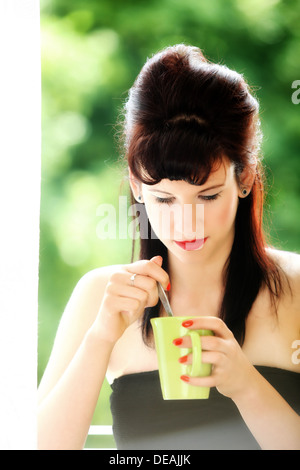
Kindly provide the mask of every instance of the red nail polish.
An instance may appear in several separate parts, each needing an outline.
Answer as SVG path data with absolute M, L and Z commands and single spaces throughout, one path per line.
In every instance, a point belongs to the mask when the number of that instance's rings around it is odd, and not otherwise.
M 179 378 L 182 380 L 186 382 L 189 382 L 190 378 L 188 376 L 184 375 L 183 375 Z
M 180 356 L 179 361 L 180 363 L 184 363 L 187 362 L 188 356 L 186 355 L 181 357 Z
M 166 291 L 169 291 L 171 287 L 170 281 L 167 286 Z
M 188 321 L 184 321 L 182 324 L 183 327 L 189 327 L 193 325 L 193 321 L 191 320 L 186 320 Z
M 182 338 L 178 338 L 173 340 L 173 344 L 177 346 L 182 344 L 183 341 Z

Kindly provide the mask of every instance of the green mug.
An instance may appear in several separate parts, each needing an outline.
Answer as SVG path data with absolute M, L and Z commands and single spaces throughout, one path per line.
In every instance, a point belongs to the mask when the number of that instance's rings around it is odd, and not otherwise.
M 182 322 L 195 317 L 175 317 L 160 317 L 151 319 L 151 324 L 153 329 L 155 345 L 158 358 L 159 376 L 163 398 L 166 400 L 195 399 L 205 399 L 209 398 L 210 388 L 191 385 L 181 380 L 179 376 L 187 374 L 193 377 L 198 377 L 209 376 L 211 373 L 212 364 L 202 363 L 201 359 L 202 355 L 201 340 L 201 336 L 213 335 L 212 330 L 189 330 L 182 326 Z M 190 335 L 192 342 L 192 349 L 177 348 L 173 343 L 173 340 L 186 335 Z M 181 364 L 178 360 L 183 355 L 193 352 L 193 361 L 192 365 L 187 365 Z

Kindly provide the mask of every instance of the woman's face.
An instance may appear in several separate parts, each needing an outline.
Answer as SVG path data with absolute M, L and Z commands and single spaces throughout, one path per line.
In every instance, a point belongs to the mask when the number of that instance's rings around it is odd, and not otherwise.
M 211 173 L 205 184 L 201 186 L 193 185 L 183 181 L 173 181 L 165 179 L 154 185 L 148 185 L 142 184 L 142 194 L 149 220 L 156 235 L 164 244 L 171 253 L 183 260 L 194 260 L 201 256 L 209 257 L 228 252 L 232 246 L 234 235 L 234 225 L 238 203 L 239 189 L 234 172 L 234 166 L 225 159 L 222 165 Z

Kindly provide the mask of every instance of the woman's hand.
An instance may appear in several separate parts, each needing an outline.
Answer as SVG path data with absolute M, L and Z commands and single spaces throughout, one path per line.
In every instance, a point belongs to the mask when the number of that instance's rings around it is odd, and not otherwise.
M 112 274 L 107 285 L 101 306 L 93 328 L 102 339 L 114 343 L 121 337 L 127 327 L 141 317 L 146 307 L 155 306 L 158 301 L 158 295 L 157 282 L 160 282 L 165 290 L 169 283 L 169 275 L 161 268 L 162 262 L 161 256 L 156 256 L 150 260 L 142 260 L 131 264 L 125 265 Z M 135 274 L 134 281 L 130 278 Z
M 255 369 L 244 354 L 241 348 L 232 333 L 221 319 L 211 316 L 198 318 L 200 317 L 183 322 L 183 326 L 190 330 L 195 329 L 208 329 L 214 331 L 214 336 L 201 336 L 202 352 L 202 362 L 212 364 L 212 372 L 211 376 L 205 377 L 192 377 L 185 375 L 180 378 L 192 385 L 201 386 L 216 387 L 220 393 L 233 399 L 237 398 L 244 391 L 252 376 L 255 377 Z M 188 336 L 183 336 L 181 342 L 175 339 L 174 344 L 183 348 L 191 348 L 191 338 Z M 180 362 L 188 365 L 192 363 L 192 354 L 180 359 Z

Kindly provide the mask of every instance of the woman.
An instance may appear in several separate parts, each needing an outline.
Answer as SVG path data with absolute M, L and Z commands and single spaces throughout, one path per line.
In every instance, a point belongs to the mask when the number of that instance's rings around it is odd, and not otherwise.
M 179 45 L 165 49 L 146 62 L 130 92 L 125 111 L 124 141 L 132 195 L 147 213 L 148 225 L 141 227 L 141 248 L 139 261 L 123 266 L 102 267 L 87 274 L 78 283 L 62 317 L 52 354 L 39 389 L 39 449 L 79 449 L 83 447 L 105 375 L 113 386 L 111 402 L 117 445 L 121 448 L 184 449 L 227 448 L 300 449 L 299 362 L 293 348 L 300 332 L 300 263 L 298 255 L 269 248 L 265 242 L 262 227 L 263 186 L 259 150 L 261 139 L 257 104 L 242 76 L 223 66 L 209 63 L 198 48 Z M 167 290 L 174 315 L 186 314 L 200 318 L 186 324 L 186 329 L 212 329 L 215 336 L 202 338 L 203 361 L 213 364 L 212 376 L 206 378 L 183 376 L 182 380 L 194 385 L 212 387 L 210 400 L 163 402 L 159 388 L 156 354 L 150 324 L 151 317 L 165 314 L 158 300 L 157 281 Z M 158 214 L 166 207 L 176 206 L 192 208 L 189 224 L 170 216 L 167 232 Z M 190 347 L 188 336 L 174 340 L 174 347 Z M 200 204 L 204 209 L 204 224 L 196 209 Z M 180 361 L 189 365 L 192 359 L 190 355 L 181 357 Z

